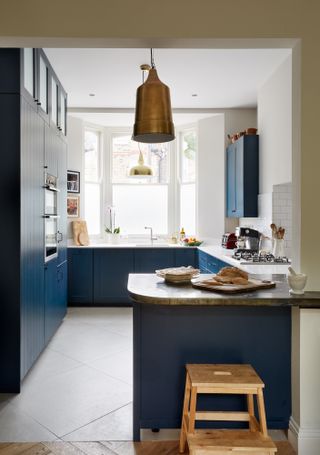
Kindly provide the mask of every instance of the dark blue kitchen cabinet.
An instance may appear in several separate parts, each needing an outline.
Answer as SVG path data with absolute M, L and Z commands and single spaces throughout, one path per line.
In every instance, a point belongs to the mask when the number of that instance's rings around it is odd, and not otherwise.
M 46 263 L 45 268 L 45 322 L 44 327 L 45 343 L 47 344 L 61 323 L 66 311 L 67 271 L 67 264 L 65 261 L 63 264 L 57 265 L 57 260 L 56 258 Z
M 70 304 L 81 305 L 93 305 L 93 248 L 87 248 L 83 249 L 79 248 L 68 248 L 68 301 Z
M 131 248 L 121 248 L 97 249 L 94 250 L 94 298 L 93 300 L 95 305 L 106 304 L 114 305 L 129 304 L 131 303 L 127 290 L 128 275 L 134 272 L 134 250 Z
M 26 190 L 21 191 L 21 282 L 21 380 L 33 364 L 43 349 L 44 343 L 44 249 L 43 245 L 44 227 L 42 216 L 44 204 L 43 180 L 44 172 L 44 129 L 42 120 L 32 106 L 21 97 L 21 188 Z
M 215 274 L 219 272 L 222 268 L 230 265 L 215 257 L 204 252 L 199 250 L 198 252 L 198 256 L 199 266 L 201 273 L 211 273 Z
M 3 267 L 0 277 L 0 286 L 2 293 L 2 329 L 0 333 L 0 392 L 19 392 L 21 381 L 30 369 L 45 346 L 47 341 L 61 321 L 66 307 L 65 289 L 61 282 L 66 278 L 65 265 L 61 265 L 58 273 L 57 262 L 48 264 L 45 271 L 44 220 L 44 178 L 46 158 L 50 172 L 57 176 L 60 157 L 59 152 L 63 142 L 64 151 L 67 145 L 59 130 L 52 134 L 48 125 L 48 116 L 51 107 L 48 98 L 50 83 L 48 79 L 48 71 L 53 70 L 40 49 L 2 48 L 0 52 L 0 135 L 2 139 L 2 149 L 8 151 L 0 169 L 0 205 L 7 221 L 0 226 L 1 238 L 6 239 L 2 246 L 2 256 L 10 259 L 9 265 Z M 41 63 L 42 73 L 41 77 L 39 54 L 43 56 L 46 68 Z M 60 135 L 60 143 L 54 139 Z M 65 179 L 61 185 L 66 185 Z M 53 306 L 58 302 L 60 306 Z
M 258 216 L 259 171 L 259 136 L 255 135 L 244 135 L 234 143 L 229 145 L 226 152 L 227 182 L 227 217 L 254 217 Z
M 137 248 L 135 251 L 135 273 L 154 273 L 156 269 L 166 268 L 175 266 L 175 248 Z
M 175 266 L 178 267 L 185 266 L 189 266 L 198 267 L 197 254 L 197 249 L 195 248 L 190 247 L 187 247 L 183 248 L 177 248 L 175 251 Z

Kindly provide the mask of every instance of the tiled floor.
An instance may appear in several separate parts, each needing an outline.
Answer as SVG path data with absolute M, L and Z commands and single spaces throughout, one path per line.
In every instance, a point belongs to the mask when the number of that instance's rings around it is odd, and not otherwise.
M 60 439 L 68 441 L 119 440 L 132 440 L 132 308 L 92 308 L 88 309 L 71 308 L 62 325 L 24 381 L 21 393 L 17 395 L 0 395 L 0 442 L 54 441 Z
M 70 308 L 63 323 L 24 381 L 20 395 L 0 395 L 0 442 L 28 442 L 47 441 L 48 453 L 91 453 L 115 453 L 119 454 L 152 453 L 151 446 L 135 446 L 127 441 L 132 440 L 132 308 Z M 149 430 L 142 430 L 142 440 L 171 440 L 176 441 L 179 437 L 179 430 L 162 430 L 158 433 L 153 433 Z M 283 431 L 271 431 L 270 436 L 277 441 L 287 441 Z M 87 441 L 109 441 L 103 451 L 92 443 L 79 447 Z M 168 445 L 169 451 L 160 453 L 177 453 L 174 442 L 172 447 Z M 55 444 L 61 441 L 69 441 L 69 445 Z M 35 446 L 35 453 L 40 453 Z M 5 450 L 13 450 L 11 446 Z

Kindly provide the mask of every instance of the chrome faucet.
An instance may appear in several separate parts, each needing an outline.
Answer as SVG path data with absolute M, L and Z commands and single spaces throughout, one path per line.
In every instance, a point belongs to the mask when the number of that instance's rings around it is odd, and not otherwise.
M 153 241 L 158 239 L 155 237 L 153 237 L 153 228 L 151 227 L 145 226 L 145 229 L 149 229 L 150 231 L 150 236 L 151 244 L 153 244 Z

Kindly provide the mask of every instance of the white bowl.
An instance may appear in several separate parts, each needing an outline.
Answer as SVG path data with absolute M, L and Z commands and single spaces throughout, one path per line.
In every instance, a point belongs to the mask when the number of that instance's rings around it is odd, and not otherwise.
M 295 275 L 288 275 L 287 280 L 288 278 L 288 282 L 290 289 L 290 293 L 293 294 L 300 294 L 298 295 L 304 294 L 304 289 L 306 285 L 307 279 L 307 275 L 303 274 L 299 274 Z

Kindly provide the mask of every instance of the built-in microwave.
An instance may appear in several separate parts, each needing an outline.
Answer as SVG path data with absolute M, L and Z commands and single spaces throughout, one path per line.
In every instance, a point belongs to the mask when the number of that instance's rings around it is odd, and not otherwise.
M 44 220 L 44 234 L 45 238 L 44 255 L 45 263 L 58 256 L 58 251 L 59 235 L 61 235 L 58 230 L 58 222 L 59 218 L 58 209 L 58 181 L 57 177 L 45 172 L 45 180 L 44 187 L 45 195 Z

